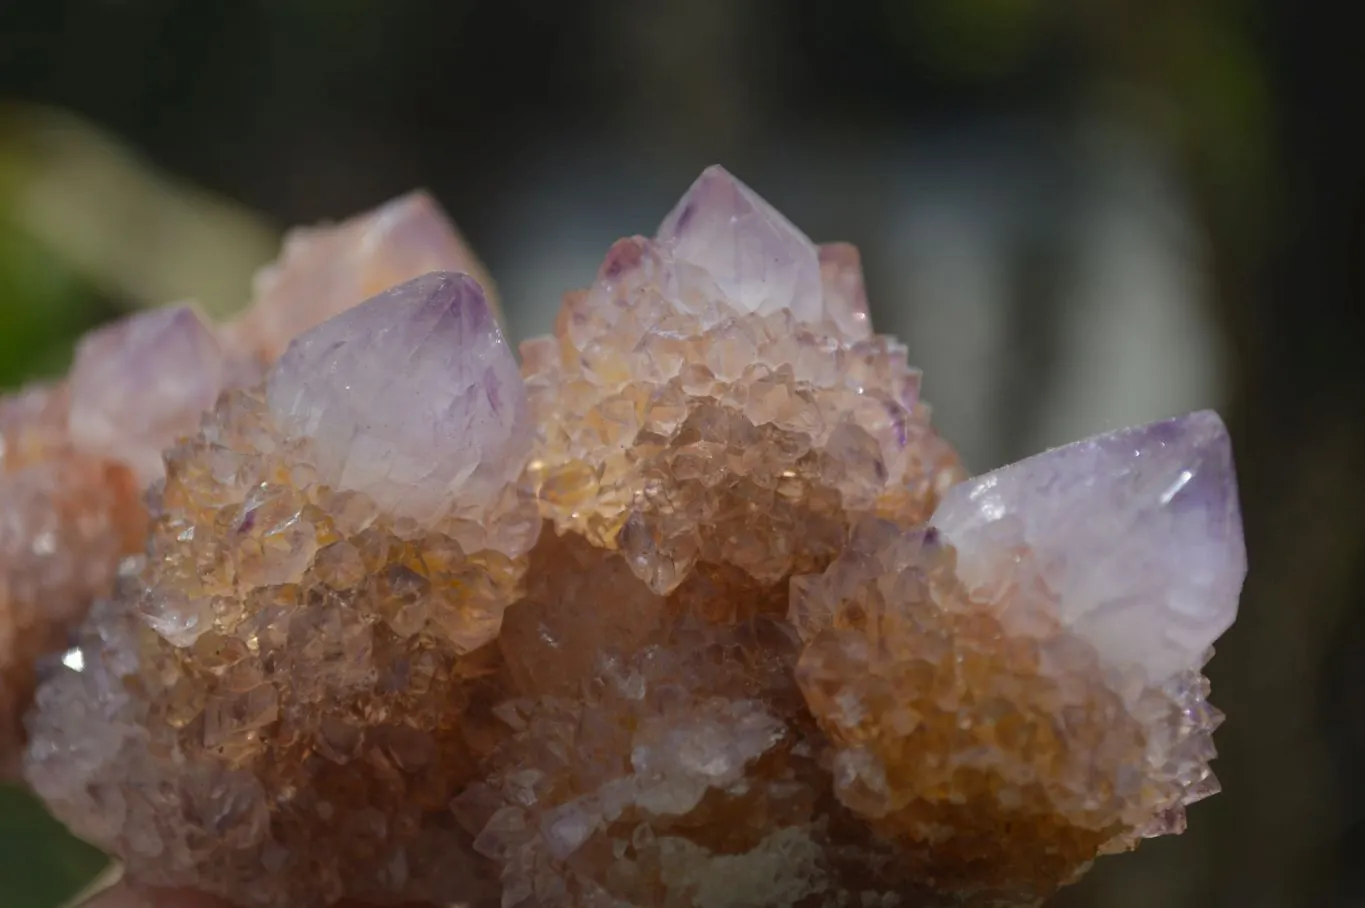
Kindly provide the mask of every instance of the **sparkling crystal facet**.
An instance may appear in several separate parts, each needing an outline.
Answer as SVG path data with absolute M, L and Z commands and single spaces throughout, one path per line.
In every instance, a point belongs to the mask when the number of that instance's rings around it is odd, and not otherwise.
M 381 508 L 427 522 L 444 514 L 457 502 L 481 505 L 519 474 L 531 442 L 523 387 L 517 366 L 478 284 L 465 274 L 435 273 L 404 283 L 304 334 L 293 342 L 268 378 L 268 402 L 284 432 L 312 439 L 316 445 L 318 470 L 324 482 L 368 494 Z
M 959 548 L 959 573 L 970 586 L 996 583 L 1010 545 L 1026 544 L 1045 566 L 1044 580 L 1056 595 L 1059 620 L 1094 645 L 1110 664 L 1138 664 L 1157 682 L 1193 664 L 1234 621 L 1246 564 L 1230 441 L 1218 415 L 1205 411 L 1136 428 L 1124 429 L 1043 453 L 961 484 L 948 492 L 930 522 Z
M 661 224 L 656 238 L 681 262 L 703 268 L 723 292 L 741 311 L 765 314 L 789 309 L 798 320 L 815 322 L 821 319 L 821 270 L 817 248 L 805 235 L 756 193 L 720 166 L 710 167 L 702 174 Z

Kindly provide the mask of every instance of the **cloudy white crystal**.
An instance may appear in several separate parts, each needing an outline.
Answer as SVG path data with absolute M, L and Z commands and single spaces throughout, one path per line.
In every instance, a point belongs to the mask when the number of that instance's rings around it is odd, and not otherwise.
M 1093 644 L 1109 665 L 1142 667 L 1154 683 L 1201 664 L 1207 649 L 1235 620 L 1246 561 L 1230 440 L 1219 416 L 1202 410 L 1186 416 L 1113 432 L 1049 451 L 957 485 L 946 493 L 931 521 L 959 550 L 959 573 L 969 586 L 990 587 L 1011 559 L 1001 557 L 1005 548 L 1025 542 L 1042 565 L 1062 622 Z
M 761 197 L 719 165 L 706 169 L 663 221 L 656 239 L 672 252 L 675 261 L 703 268 L 732 304 L 741 311 L 767 314 L 788 308 L 799 321 L 819 322 L 822 315 L 822 288 L 819 252 L 810 239 Z
M 516 362 L 478 283 L 466 274 L 436 272 L 398 285 L 295 339 L 271 373 L 267 388 L 269 408 L 286 434 L 313 439 L 319 479 L 335 487 L 364 492 L 389 513 L 430 522 L 458 509 L 483 506 L 521 472 L 532 440 L 524 389 Z

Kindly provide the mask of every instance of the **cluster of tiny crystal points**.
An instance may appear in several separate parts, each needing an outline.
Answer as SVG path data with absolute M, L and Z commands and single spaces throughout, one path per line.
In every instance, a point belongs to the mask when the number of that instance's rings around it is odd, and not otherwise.
M 939 492 L 963 475 L 952 450 L 929 428 L 927 408 L 918 400 L 919 374 L 907 365 L 905 349 L 893 340 L 868 334 L 857 257 L 846 247 L 825 247 L 824 278 L 818 287 L 827 310 L 861 314 L 850 337 L 832 323 L 800 323 L 788 308 L 746 313 L 731 306 L 705 271 L 676 263 L 662 243 L 633 237 L 613 246 L 592 289 L 567 297 L 556 336 L 522 344 L 529 399 L 540 442 L 529 473 L 558 532 L 577 532 L 604 549 L 621 549 L 636 572 L 660 594 L 674 590 L 695 568 L 735 568 L 762 586 L 823 567 L 843 546 L 849 513 L 882 512 L 912 524 L 926 520 Z
M 135 314 L 93 332 L 79 344 L 71 374 L 60 383 L 33 385 L 0 400 L 0 773 L 14 759 L 23 740 L 19 720 L 32 697 L 34 661 L 62 646 L 95 598 L 111 592 L 120 559 L 143 550 L 147 519 L 141 491 L 161 474 L 161 451 L 182 434 L 193 430 L 222 388 L 258 383 L 262 364 L 272 362 L 294 337 L 380 290 L 436 269 L 483 272 L 454 228 L 427 194 L 414 192 L 335 226 L 297 229 L 287 234 L 281 259 L 258 275 L 254 302 L 234 323 L 210 327 L 188 307 L 169 307 Z
M 480 754 L 479 715 L 501 613 L 518 595 L 528 550 L 539 526 L 534 506 L 510 487 L 474 527 L 452 520 L 424 529 L 379 513 L 366 497 L 323 487 L 310 472 L 308 443 L 281 444 L 259 392 L 238 391 L 227 394 L 198 436 L 167 454 L 168 471 L 140 575 L 127 578 L 123 610 L 109 605 L 88 626 L 83 651 L 91 670 L 62 674 L 40 694 L 35 746 L 63 756 L 34 762 L 29 779 L 63 819 L 121 855 L 132 875 L 146 883 L 198 887 L 253 903 L 292 905 L 354 897 L 472 898 L 480 895 L 480 873 L 460 858 L 469 848 L 447 805 L 475 776 Z M 47 707 L 82 701 L 105 711 L 76 721 Z M 94 762 L 87 775 L 71 772 L 78 752 Z
M 1137 837 L 1183 830 L 1183 805 L 1213 791 L 1207 764 L 1212 753 L 1210 736 L 1220 717 L 1206 706 L 1197 666 L 1171 684 L 1153 688 L 1123 684 L 1101 665 L 1094 648 L 1046 616 L 1052 595 L 1026 551 L 1016 552 L 1020 568 L 998 598 L 971 595 L 955 574 L 956 553 L 934 530 L 910 532 L 884 521 L 867 520 L 855 527 L 846 552 L 822 575 L 799 578 L 792 585 L 791 617 L 805 643 L 795 673 L 807 704 L 833 745 L 833 774 L 839 799 L 885 836 L 908 844 L 903 859 L 956 890 L 1016 888 L 1023 897 L 1051 881 L 1067 880 L 1099 853 L 1131 847 Z M 1009 609 L 1043 612 L 1027 633 L 1009 634 L 999 615 Z
M 614 246 L 592 289 L 568 296 L 553 337 L 524 345 L 521 382 L 485 300 L 469 277 L 429 276 L 397 287 L 302 336 L 260 386 L 227 392 L 197 434 L 168 452 L 147 548 L 38 692 L 25 770 L 31 785 L 72 829 L 119 856 L 135 883 L 196 887 L 253 908 L 323 906 L 339 899 L 533 908 L 792 908 L 1038 904 L 1098 856 L 1182 827 L 1184 805 L 1212 792 L 1210 733 L 1218 721 L 1198 672 L 1210 643 L 1229 624 L 1244 564 L 1227 436 L 1205 413 L 1043 455 L 965 483 L 952 450 L 935 435 L 900 347 L 870 333 L 856 257 L 848 246 L 817 247 L 738 181 L 716 168 L 704 174 L 652 239 L 627 239 Z M 1131 659 L 1115 646 L 1119 627 L 1139 643 Z
M 33 660 L 36 654 L 59 648 L 65 641 L 66 628 L 81 619 L 91 598 L 109 593 L 119 559 L 141 548 L 145 518 L 138 503 L 138 485 L 130 470 L 118 463 L 74 449 L 67 434 L 68 393 L 64 386 L 35 386 L 0 402 L 0 564 L 5 566 L 0 575 L 0 771 L 9 765 L 21 736 L 20 721 L 33 689 Z

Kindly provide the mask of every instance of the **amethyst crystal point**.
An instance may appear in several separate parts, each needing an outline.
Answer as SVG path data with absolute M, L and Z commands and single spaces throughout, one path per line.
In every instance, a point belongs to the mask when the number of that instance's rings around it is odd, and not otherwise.
M 398 285 L 295 339 L 271 373 L 267 388 L 269 408 L 286 434 L 312 439 L 321 482 L 368 494 L 386 511 L 424 521 L 439 519 L 455 505 L 475 507 L 487 501 L 521 473 L 532 441 L 523 384 L 516 362 L 478 283 L 467 275 L 437 272 Z
M 1049 451 L 960 484 L 946 493 L 931 521 L 959 549 L 959 574 L 969 586 L 997 586 L 1005 549 L 1025 545 L 1042 564 L 1044 581 L 1055 596 L 1059 620 L 1094 645 L 1108 664 L 1141 666 L 1154 682 L 1200 664 L 1209 646 L 1234 622 L 1246 561 L 1230 441 L 1221 419 L 1210 410 L 1107 434 Z
M 772 206 L 723 168 L 716 165 L 705 170 L 661 224 L 656 239 L 670 249 L 677 261 L 703 268 L 729 300 L 742 311 L 766 314 L 787 308 L 800 321 L 818 322 L 822 314 L 821 266 L 815 245 Z
M 182 306 L 141 312 L 92 333 L 78 346 L 70 376 L 71 405 L 67 424 L 73 444 L 94 454 L 129 464 L 144 485 L 162 473 L 161 451 L 181 433 L 194 429 L 201 414 L 213 405 L 223 383 L 224 355 L 214 335 L 191 308 Z

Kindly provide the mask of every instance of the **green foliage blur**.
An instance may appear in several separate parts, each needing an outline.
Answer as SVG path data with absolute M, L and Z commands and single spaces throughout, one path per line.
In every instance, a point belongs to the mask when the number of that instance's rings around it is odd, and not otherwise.
M 0 904 L 5 908 L 52 908 L 69 900 L 88 884 L 108 863 L 107 858 L 98 850 L 69 836 L 32 796 L 16 788 L 0 786 Z

